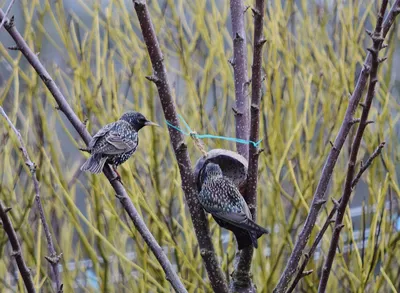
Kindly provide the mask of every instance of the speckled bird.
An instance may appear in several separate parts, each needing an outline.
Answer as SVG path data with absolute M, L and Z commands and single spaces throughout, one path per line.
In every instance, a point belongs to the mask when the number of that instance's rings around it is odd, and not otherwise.
M 138 135 L 138 131 L 145 126 L 153 125 L 157 126 L 159 125 L 149 120 L 139 112 L 131 111 L 122 115 L 118 121 L 108 124 L 99 130 L 93 137 L 89 144 L 87 149 L 81 149 L 91 153 L 91 157 L 82 165 L 81 170 L 93 173 L 98 173 L 102 172 L 105 163 L 111 164 L 116 172 L 117 166 L 123 163 L 131 157 L 136 150 L 139 142 Z
M 258 247 L 257 240 L 261 235 L 268 233 L 268 230 L 260 226 L 254 222 L 247 204 L 237 188 L 231 180 L 223 175 L 222 171 L 219 165 L 212 163 L 207 163 L 205 171 L 206 176 L 198 196 L 200 202 L 205 211 L 213 215 L 213 216 L 221 226 L 219 219 L 247 232 L 251 240 L 251 244 L 256 248 Z M 242 246 L 238 243 L 240 249 L 245 248 Z

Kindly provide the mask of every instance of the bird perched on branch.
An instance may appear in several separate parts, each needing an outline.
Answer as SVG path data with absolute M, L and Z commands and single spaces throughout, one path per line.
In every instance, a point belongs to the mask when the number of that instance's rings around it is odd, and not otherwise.
M 145 116 L 138 112 L 131 111 L 122 115 L 118 121 L 108 124 L 102 128 L 94 135 L 87 148 L 81 150 L 89 152 L 91 156 L 81 167 L 81 171 L 88 171 L 92 173 L 98 173 L 102 172 L 105 163 L 111 164 L 118 175 L 117 179 L 119 175 L 115 168 L 129 159 L 136 150 L 139 142 L 138 137 L 138 131 L 145 126 L 159 126 L 159 125 L 147 119 Z
M 258 247 L 257 240 L 261 235 L 268 233 L 268 230 L 260 226 L 254 222 L 248 206 L 240 192 L 231 180 L 223 175 L 222 171 L 219 165 L 212 163 L 207 163 L 205 171 L 206 176 L 202 185 L 201 190 L 198 195 L 199 200 L 205 211 L 213 215 L 219 225 L 224 227 L 231 226 L 238 228 L 242 234 L 247 233 L 252 243 L 240 243 L 237 236 L 239 250 L 251 244 L 256 248 Z M 238 229 L 230 229 L 230 230 L 238 232 Z M 241 233 L 235 233 L 236 235 Z M 231 225 L 223 224 L 226 223 Z

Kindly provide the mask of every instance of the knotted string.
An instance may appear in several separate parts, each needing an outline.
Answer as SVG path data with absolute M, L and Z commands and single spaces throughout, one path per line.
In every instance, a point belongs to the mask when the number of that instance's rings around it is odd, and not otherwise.
M 178 116 L 182 121 L 186 128 L 187 128 L 188 132 L 186 132 L 178 127 L 172 124 L 168 121 L 166 119 L 166 124 L 170 127 L 182 133 L 183 135 L 188 136 L 195 140 L 195 144 L 197 145 L 205 157 L 207 154 L 201 142 L 200 143 L 200 139 L 208 138 L 213 139 L 219 139 L 246 144 L 251 144 L 255 147 L 259 146 L 262 140 L 262 139 L 256 142 L 249 140 L 242 139 L 231 137 L 220 136 L 208 134 L 198 134 L 190 128 L 190 127 L 182 116 L 178 114 Z

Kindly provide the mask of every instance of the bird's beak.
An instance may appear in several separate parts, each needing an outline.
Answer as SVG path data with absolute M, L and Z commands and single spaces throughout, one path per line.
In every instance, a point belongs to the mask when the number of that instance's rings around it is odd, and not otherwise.
M 159 124 L 156 123 L 148 120 L 148 121 L 145 122 L 145 126 L 155 126 L 159 127 Z

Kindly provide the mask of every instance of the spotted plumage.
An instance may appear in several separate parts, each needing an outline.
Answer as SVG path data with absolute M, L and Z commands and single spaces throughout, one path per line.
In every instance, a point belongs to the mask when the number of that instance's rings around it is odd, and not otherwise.
M 208 163 L 205 170 L 206 177 L 205 179 L 198 197 L 201 204 L 205 211 L 212 214 L 219 224 L 223 227 L 232 226 L 239 229 L 241 233 L 246 232 L 251 241 L 251 244 L 256 248 L 258 247 L 257 240 L 261 235 L 268 233 L 268 231 L 254 222 L 247 204 L 237 188 L 227 177 L 224 177 L 219 165 L 212 163 Z M 239 250 L 249 245 L 240 244 L 238 240 Z M 233 231 L 236 229 L 230 229 Z M 223 224 L 221 225 L 221 220 Z
M 99 130 L 93 137 L 86 150 L 91 153 L 91 157 L 85 162 L 81 168 L 82 171 L 88 171 L 92 173 L 98 173 L 102 172 L 105 163 L 111 164 L 115 168 L 129 159 L 136 150 L 139 142 L 138 135 L 138 131 L 143 127 L 149 125 L 158 125 L 155 123 L 150 121 L 140 113 L 132 111 L 124 114 L 121 117 L 118 121 L 108 124 Z

